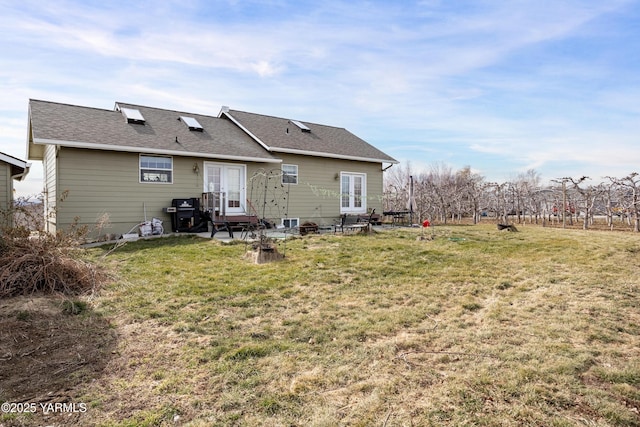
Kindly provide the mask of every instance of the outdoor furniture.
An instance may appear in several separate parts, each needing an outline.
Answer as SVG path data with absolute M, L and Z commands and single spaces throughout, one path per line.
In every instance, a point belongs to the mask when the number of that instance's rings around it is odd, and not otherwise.
M 382 223 L 382 216 L 379 214 L 375 213 L 375 208 L 371 213 L 367 214 L 358 214 L 358 222 L 367 222 L 371 225 L 381 225 Z
M 364 217 L 360 215 L 352 215 L 342 214 L 340 218 L 340 224 L 336 224 L 334 228 L 334 234 L 339 228 L 342 233 L 346 231 L 371 231 L 372 219 L 375 214 L 375 208 L 371 213 Z
M 213 238 L 216 233 L 224 230 L 229 233 L 230 238 L 234 239 L 232 227 L 230 221 L 226 220 L 226 219 L 214 214 L 210 210 L 205 210 L 200 213 L 203 218 L 212 223 L 212 227 L 211 238 Z
M 210 220 L 213 227 L 211 237 L 213 238 L 216 233 L 224 230 L 228 231 L 229 235 L 232 239 L 234 238 L 233 231 L 241 231 L 241 239 L 245 239 L 249 234 L 261 228 L 262 226 L 256 215 L 240 215 L 221 217 L 216 215 L 212 215 Z
M 411 215 L 413 211 L 406 210 L 402 210 L 404 211 L 385 211 L 384 210 L 383 215 L 392 217 L 392 226 L 398 225 L 399 224 L 406 225 L 406 219 L 407 215 Z
M 299 226 L 299 231 L 300 235 L 305 235 L 311 233 L 317 233 L 318 231 L 318 226 L 316 223 L 310 222 L 306 222 Z
M 233 234 L 233 230 L 229 222 L 227 221 L 223 221 L 213 220 L 211 221 L 212 225 L 212 229 L 211 236 L 209 237 L 213 238 L 216 233 L 223 230 L 228 232 L 231 239 L 235 238 L 234 237 Z

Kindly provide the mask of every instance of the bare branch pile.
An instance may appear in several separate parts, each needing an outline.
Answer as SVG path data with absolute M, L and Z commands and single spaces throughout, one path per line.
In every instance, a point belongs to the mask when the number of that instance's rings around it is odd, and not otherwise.
M 61 293 L 67 295 L 76 295 L 95 289 L 105 276 L 99 267 L 82 259 L 82 251 L 80 244 L 86 231 L 75 226 L 69 230 L 52 234 L 45 233 L 6 219 L 10 215 L 15 218 L 15 212 L 1 212 L 5 219 L 0 221 L 0 298 L 35 293 Z

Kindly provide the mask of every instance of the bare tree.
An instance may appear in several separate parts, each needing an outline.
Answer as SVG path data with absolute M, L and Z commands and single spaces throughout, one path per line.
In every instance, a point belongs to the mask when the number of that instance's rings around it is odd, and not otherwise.
M 530 223 L 534 223 L 534 215 L 535 217 L 535 222 L 537 225 L 541 210 L 540 193 L 540 183 L 541 179 L 539 174 L 534 169 L 530 169 L 523 173 L 517 175 L 516 180 L 517 202 L 516 210 L 518 211 L 518 222 L 520 222 L 520 210 L 524 216 L 528 214 Z
M 638 173 L 634 172 L 621 179 L 618 178 L 606 177 L 622 190 L 622 196 L 620 201 L 624 208 L 630 215 L 633 219 L 633 224 L 634 232 L 640 232 L 640 177 Z
M 593 210 L 595 204 L 605 192 L 605 187 L 600 184 L 596 186 L 591 185 L 587 186 L 582 186 L 579 184 L 591 178 L 584 176 L 576 180 L 569 178 L 569 180 L 573 186 L 573 190 L 577 193 L 576 202 L 576 206 L 584 213 L 583 224 L 583 229 L 586 230 L 589 228 L 589 224 L 593 221 Z
M 436 214 L 442 222 L 446 224 L 452 210 L 453 201 L 456 196 L 455 185 L 455 179 L 450 167 L 442 163 L 437 163 L 432 165 L 424 178 L 424 186 L 436 210 Z
M 409 178 L 412 174 L 411 164 L 407 163 L 404 167 L 402 165 L 392 168 L 386 172 L 384 182 L 384 188 L 383 207 L 384 211 L 397 211 L 404 210 L 408 199 L 408 184 Z
M 570 225 L 573 225 L 573 215 L 575 211 L 574 203 L 572 201 L 572 197 L 571 193 L 567 187 L 567 183 L 572 181 L 572 179 L 568 177 L 562 177 L 551 181 L 561 184 L 561 188 L 556 188 L 557 193 L 561 195 L 562 201 L 555 204 L 554 210 L 556 214 L 561 215 L 563 228 L 566 226 L 566 222 L 567 214 L 569 214 L 569 221 Z
M 509 182 L 498 184 L 499 183 L 489 182 L 486 187 L 486 196 L 488 199 L 488 209 L 493 212 L 495 217 L 499 222 L 508 223 L 509 206 L 510 206 L 508 193 L 510 184 Z
M 472 172 L 470 166 L 467 166 L 455 173 L 455 179 L 457 183 L 456 186 L 460 192 L 460 197 L 457 198 L 458 204 L 458 217 L 470 215 L 475 225 L 480 221 L 481 213 L 481 205 L 485 186 L 484 181 L 484 177 L 476 173 Z
M 509 181 L 501 183 L 488 182 L 468 166 L 454 172 L 451 167 L 443 163 L 434 163 L 427 171 L 414 172 L 409 164 L 397 167 L 385 174 L 384 191 L 384 210 L 389 211 L 407 211 L 410 182 L 413 182 L 414 196 L 413 212 L 416 218 L 438 220 L 446 224 L 450 220 L 460 221 L 464 218 L 471 218 L 475 225 L 486 212 L 492 213 L 498 221 L 508 224 L 512 214 L 518 222 L 527 221 L 538 224 L 541 218 L 543 227 L 550 221 L 562 222 L 563 226 L 570 225 L 582 215 L 582 228 L 587 229 L 594 223 L 594 216 L 600 212 L 606 216 L 608 226 L 613 227 L 614 216 L 618 215 L 632 225 L 635 232 L 640 232 L 640 175 L 635 172 L 623 178 L 607 177 L 610 184 L 586 185 L 587 176 L 576 178 L 567 177 L 551 180 L 558 185 L 542 186 L 540 175 L 533 169 L 517 175 Z

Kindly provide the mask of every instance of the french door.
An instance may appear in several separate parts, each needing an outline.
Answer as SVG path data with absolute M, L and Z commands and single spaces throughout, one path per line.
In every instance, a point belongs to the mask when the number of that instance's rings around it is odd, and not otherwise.
M 360 173 L 341 172 L 340 176 L 341 184 L 341 213 L 345 213 L 349 212 L 358 213 L 366 212 L 366 174 Z
M 218 197 L 216 205 L 222 208 L 219 214 L 238 214 L 245 213 L 245 206 L 246 194 L 245 185 L 246 167 L 243 165 L 205 162 L 204 167 L 205 171 L 204 176 L 204 191 L 214 193 L 214 197 Z

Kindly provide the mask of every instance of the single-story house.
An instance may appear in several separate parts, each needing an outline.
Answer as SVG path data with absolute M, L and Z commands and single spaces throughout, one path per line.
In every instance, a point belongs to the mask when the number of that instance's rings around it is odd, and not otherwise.
M 13 194 L 14 190 L 13 183 L 14 180 L 20 181 L 24 179 L 28 174 L 31 164 L 7 154 L 0 152 L 0 211 L 7 212 L 9 208 L 13 206 Z
M 92 225 L 107 213 L 111 227 L 103 233 L 125 234 L 143 221 L 157 218 L 170 225 L 176 200 L 198 199 L 202 209 L 211 208 L 218 214 L 227 216 L 256 215 L 277 225 L 296 226 L 308 221 L 330 225 L 342 214 L 365 214 L 373 209 L 382 210 L 383 170 L 397 161 L 343 128 L 232 110 L 224 106 L 216 116 L 176 111 L 117 102 L 113 110 L 102 109 L 30 99 L 27 144 L 28 159 L 43 161 L 45 210 L 47 214 L 47 230 L 53 231 L 76 222 Z

